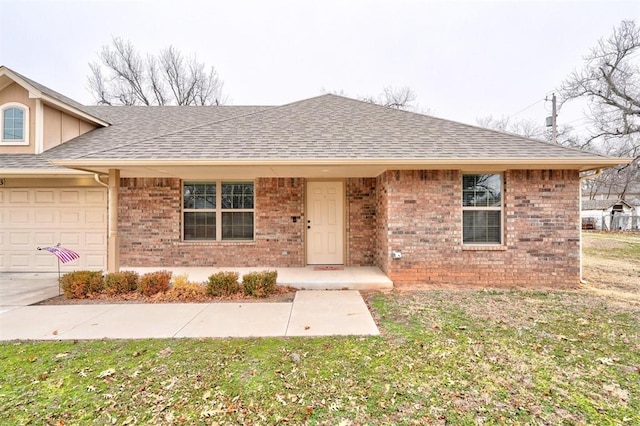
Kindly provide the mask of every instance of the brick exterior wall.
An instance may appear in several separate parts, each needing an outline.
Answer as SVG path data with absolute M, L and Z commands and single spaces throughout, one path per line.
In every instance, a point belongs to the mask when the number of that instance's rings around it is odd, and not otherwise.
M 499 247 L 462 247 L 461 172 L 448 170 L 425 171 L 386 171 L 376 178 L 351 178 L 345 180 L 346 252 L 345 265 L 350 266 L 377 266 L 390 277 L 396 286 L 418 284 L 497 287 L 536 286 L 572 287 L 579 283 L 579 177 L 577 171 L 540 170 L 508 171 L 504 174 L 504 245 Z M 255 180 L 255 242 L 186 242 L 181 240 L 181 181 L 177 179 L 145 178 L 123 178 L 121 182 L 119 201 L 119 233 L 121 240 L 121 265 L 135 267 L 222 266 L 304 267 L 305 222 L 304 213 L 306 180 L 301 178 L 270 178 Z M 391 250 L 401 250 L 403 259 L 391 260 Z M 292 216 L 303 216 L 294 224 Z
M 119 234 L 121 238 L 121 262 L 122 266 L 141 267 L 154 266 L 163 267 L 194 266 L 249 267 L 253 266 L 288 267 L 304 265 L 304 252 L 303 248 L 304 220 L 293 222 L 291 216 L 302 216 L 304 205 L 304 179 L 258 179 L 255 183 L 255 242 L 199 242 L 181 241 L 181 213 L 182 188 L 180 179 L 140 178 L 122 178 L 119 196 Z
M 347 220 L 346 227 L 347 244 L 346 263 L 347 266 L 375 266 L 376 246 L 376 178 L 351 178 L 346 180 L 346 216 Z
M 402 250 L 403 259 L 391 260 L 389 251 L 386 261 L 380 256 L 385 253 L 379 248 L 378 265 L 385 270 L 396 286 L 418 284 L 495 287 L 538 286 L 571 287 L 579 283 L 579 180 L 577 171 L 509 171 L 505 173 L 504 202 L 504 215 L 505 245 L 500 247 L 474 249 L 462 246 L 461 171 L 390 171 L 378 177 L 378 219 L 382 218 L 385 202 L 387 207 L 388 227 L 385 236 L 382 226 L 378 228 L 378 245 L 386 243 L 390 250 Z

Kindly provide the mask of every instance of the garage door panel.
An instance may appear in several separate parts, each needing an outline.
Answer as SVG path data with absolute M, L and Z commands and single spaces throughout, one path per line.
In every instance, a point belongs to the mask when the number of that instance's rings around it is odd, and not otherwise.
M 45 247 L 59 244 L 79 253 L 81 259 L 65 264 L 59 264 L 62 272 L 80 269 L 106 269 L 107 229 L 107 189 L 97 188 L 0 188 L 0 271 L 39 271 L 56 272 L 58 265 L 57 258 L 51 253 L 44 251 L 38 251 L 36 247 Z
M 85 235 L 85 243 L 88 248 L 95 249 L 99 249 L 106 248 L 107 243 L 106 234 L 98 232 L 86 232 Z
M 106 256 L 102 254 L 87 254 L 85 257 L 85 264 L 87 269 L 102 269 L 104 264 L 106 264 Z
M 80 191 L 82 190 L 78 189 L 73 189 L 75 190 L 62 190 L 60 193 L 60 203 L 63 204 L 73 204 L 77 205 L 81 202 Z
M 68 210 L 66 211 L 61 211 L 60 214 L 60 223 L 63 225 L 78 225 L 81 223 L 80 220 L 80 213 L 77 211 L 72 211 Z
M 57 258 L 49 252 L 41 251 L 34 256 L 34 261 L 37 268 L 41 268 L 51 270 L 57 269 Z
M 90 210 L 85 212 L 85 222 L 86 224 L 97 225 L 102 225 L 106 224 L 106 213 L 103 211 L 101 211 Z
M 102 206 L 107 204 L 107 195 L 106 191 L 102 190 L 87 190 L 85 194 L 85 205 L 98 205 Z
M 35 190 L 35 195 L 34 197 L 35 203 L 43 204 L 44 203 L 52 204 L 56 202 L 56 194 L 55 190 L 51 189 L 49 190 Z
M 60 237 L 59 239 L 62 246 L 66 247 L 79 246 L 81 241 L 81 237 L 79 233 L 77 232 L 62 232 L 60 233 Z
M 30 266 L 31 262 L 31 256 L 25 253 L 17 254 L 9 253 L 9 263 L 12 267 L 21 268 L 25 268 Z
M 32 232 L 20 231 L 9 231 L 9 249 L 12 250 L 28 247 L 33 245 L 34 235 Z
M 9 211 L 8 223 L 19 226 L 31 223 L 33 220 L 34 215 L 33 212 L 26 209 L 13 209 Z
M 9 204 L 29 204 L 31 201 L 31 194 L 29 190 L 19 190 L 13 189 L 9 191 Z
M 52 232 L 38 232 L 35 236 L 35 243 L 38 247 L 42 247 L 51 246 L 57 244 L 56 233 Z
M 34 212 L 34 223 L 37 225 L 47 225 L 54 226 L 58 221 L 58 215 L 56 210 L 52 209 L 47 210 L 41 209 Z

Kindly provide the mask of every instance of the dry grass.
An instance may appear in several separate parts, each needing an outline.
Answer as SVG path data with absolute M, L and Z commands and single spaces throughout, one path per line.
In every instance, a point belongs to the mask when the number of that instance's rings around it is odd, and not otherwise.
M 583 275 L 586 283 L 582 287 L 586 291 L 605 296 L 609 296 L 633 303 L 640 303 L 640 233 L 610 233 L 584 232 L 583 237 Z

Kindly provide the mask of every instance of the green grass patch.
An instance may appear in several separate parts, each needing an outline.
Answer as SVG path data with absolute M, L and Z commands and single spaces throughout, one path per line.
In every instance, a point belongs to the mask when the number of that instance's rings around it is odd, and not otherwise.
M 366 296 L 383 334 L 378 337 L 275 338 L 256 339 L 191 339 L 59 342 L 8 342 L 0 345 L 0 424 L 325 424 L 329 425 L 390 424 L 640 424 L 640 314 L 637 308 L 612 303 L 607 299 L 581 293 L 500 291 L 431 291 L 425 292 L 377 294 Z

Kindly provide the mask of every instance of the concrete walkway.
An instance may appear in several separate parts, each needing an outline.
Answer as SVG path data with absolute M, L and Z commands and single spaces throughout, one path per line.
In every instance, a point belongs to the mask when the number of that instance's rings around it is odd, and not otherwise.
M 44 340 L 107 339 L 241 337 L 355 335 L 379 335 L 378 330 L 365 303 L 357 290 L 339 291 L 298 291 L 293 302 L 289 303 L 126 304 L 12 306 L 0 313 L 0 340 Z

